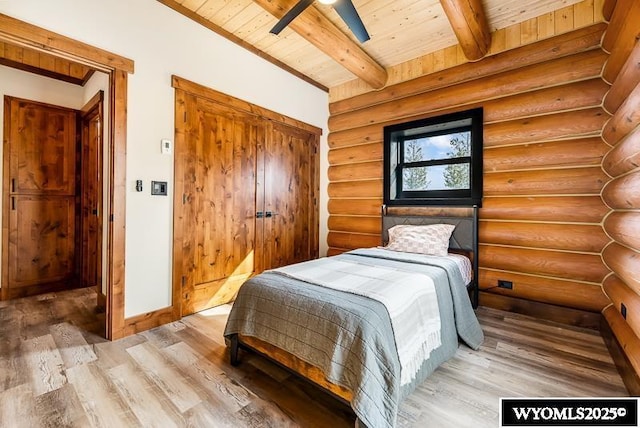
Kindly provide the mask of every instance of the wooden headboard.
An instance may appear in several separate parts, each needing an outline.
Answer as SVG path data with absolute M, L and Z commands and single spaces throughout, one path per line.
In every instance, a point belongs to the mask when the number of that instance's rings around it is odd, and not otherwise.
M 472 304 L 475 309 L 478 305 L 478 259 L 479 255 L 478 250 L 478 208 L 474 206 L 469 215 L 461 216 L 419 215 L 408 215 L 390 214 L 387 210 L 385 206 L 382 207 L 382 241 L 385 246 L 388 242 L 388 230 L 392 227 L 398 225 L 421 225 L 440 224 L 444 223 L 457 225 L 454 230 L 450 239 L 449 248 L 455 250 L 469 252 L 472 260 L 474 279 L 469 287 L 472 292 Z

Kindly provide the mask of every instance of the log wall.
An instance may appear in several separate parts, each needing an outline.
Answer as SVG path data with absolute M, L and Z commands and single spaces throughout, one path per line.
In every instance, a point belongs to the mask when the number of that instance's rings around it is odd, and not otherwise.
M 495 31 L 491 35 L 491 45 L 487 55 L 493 55 L 523 46 L 580 28 L 604 21 L 603 12 L 612 14 L 611 5 L 612 1 L 606 0 L 583 0 L 554 11 L 512 25 Z M 387 67 L 388 80 L 386 85 L 392 85 L 446 69 L 468 62 L 461 45 L 454 45 L 405 62 Z M 331 102 L 346 99 L 371 91 L 371 86 L 361 79 L 355 79 L 329 89 L 329 97 Z M 606 21 L 610 20 L 612 16 L 607 16 Z
M 611 272 L 603 281 L 603 288 L 611 303 L 603 312 L 605 319 L 625 354 L 627 363 L 632 366 L 636 374 L 640 373 L 640 160 L 640 45 L 638 23 L 640 19 L 640 2 L 632 0 L 609 1 L 612 6 L 610 22 L 602 41 L 603 49 L 611 53 L 603 72 L 603 77 L 612 87 L 605 97 L 603 106 L 612 116 L 603 129 L 602 139 L 611 148 L 603 158 L 602 167 L 609 179 L 602 191 L 602 200 L 611 210 L 604 220 L 603 229 L 612 241 L 602 250 L 602 259 Z M 627 382 L 629 390 L 636 394 L 640 393 L 637 383 Z
M 601 168 L 603 158 L 612 148 L 601 139 L 602 130 L 610 120 L 610 114 L 601 106 L 610 86 L 600 78 L 608 56 L 599 46 L 607 25 L 601 23 L 491 56 L 472 64 L 463 64 L 441 72 L 430 74 L 376 91 L 331 103 L 329 126 L 329 254 L 336 254 L 349 249 L 380 245 L 380 209 L 382 202 L 382 130 L 385 125 L 482 106 L 484 110 L 484 199 L 480 214 L 480 286 L 485 292 L 599 313 L 609 302 L 602 289 L 602 282 L 610 272 L 601 255 L 611 240 L 601 226 L 610 209 L 599 195 L 610 177 Z M 514 282 L 513 290 L 497 289 L 498 278 Z M 623 160 L 611 159 L 618 169 L 630 160 L 625 155 Z M 634 184 L 621 183 L 619 188 L 626 189 Z M 618 219 L 615 223 L 630 222 L 634 219 Z M 611 188 L 612 195 L 623 190 Z M 620 150 L 623 155 L 632 149 Z

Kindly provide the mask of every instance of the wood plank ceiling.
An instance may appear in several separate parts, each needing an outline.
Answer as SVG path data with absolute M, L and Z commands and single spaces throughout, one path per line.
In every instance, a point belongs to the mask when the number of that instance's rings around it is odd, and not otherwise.
M 445 13 L 442 5 L 457 3 L 462 7 L 482 3 L 490 32 L 578 3 L 582 0 L 500 0 L 352 0 L 372 39 L 361 45 L 332 7 L 315 2 L 305 13 L 318 12 L 333 24 L 367 55 L 384 69 L 457 44 L 458 40 L 452 28 L 456 23 L 449 12 Z M 297 33 L 291 24 L 277 36 L 269 32 L 278 20 L 274 15 L 281 16 L 298 0 L 157 0 L 162 3 L 287 69 L 323 88 L 331 88 L 352 80 L 357 77 L 344 62 L 334 58 Z M 371 87 L 384 86 L 372 82 Z M 337 48 L 329 45 L 328 49 Z

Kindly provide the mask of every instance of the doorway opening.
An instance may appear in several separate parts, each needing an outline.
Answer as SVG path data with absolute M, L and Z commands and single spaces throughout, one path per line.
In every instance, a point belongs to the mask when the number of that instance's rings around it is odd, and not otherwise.
M 125 333 L 124 300 L 125 233 L 125 203 L 126 183 L 125 179 L 126 161 L 126 117 L 128 73 L 132 73 L 134 68 L 133 61 L 116 54 L 97 48 L 0 13 L 0 42 L 9 44 L 18 49 L 24 49 L 29 55 L 12 55 L 13 50 L 4 50 L 3 64 L 11 66 L 46 75 L 50 70 L 43 71 L 42 62 L 37 65 L 26 63 L 37 55 L 46 54 L 53 58 L 54 65 L 66 61 L 70 64 L 68 73 L 73 79 L 73 73 L 83 67 L 102 72 L 108 77 L 108 92 L 105 97 L 105 110 L 104 130 L 105 152 L 109 155 L 104 157 L 105 166 L 103 178 L 104 186 L 102 199 L 106 208 L 102 210 L 103 215 L 104 243 L 102 278 L 105 295 L 104 329 L 106 338 L 111 340 L 123 337 Z M 60 79 L 60 71 L 57 67 L 53 72 Z M 11 201 L 2 201 L 8 205 Z M 16 62 L 23 65 L 16 67 Z M 13 64 L 6 64 L 7 60 Z

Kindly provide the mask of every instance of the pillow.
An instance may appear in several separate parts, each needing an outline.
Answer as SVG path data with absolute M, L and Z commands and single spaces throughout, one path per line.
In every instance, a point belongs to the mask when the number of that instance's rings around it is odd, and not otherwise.
M 456 225 L 446 224 L 434 224 L 417 226 L 407 225 L 398 225 L 389 229 L 389 243 L 385 248 L 389 250 L 422 254 L 440 256 L 446 256 L 448 252 L 449 242 L 452 233 Z

